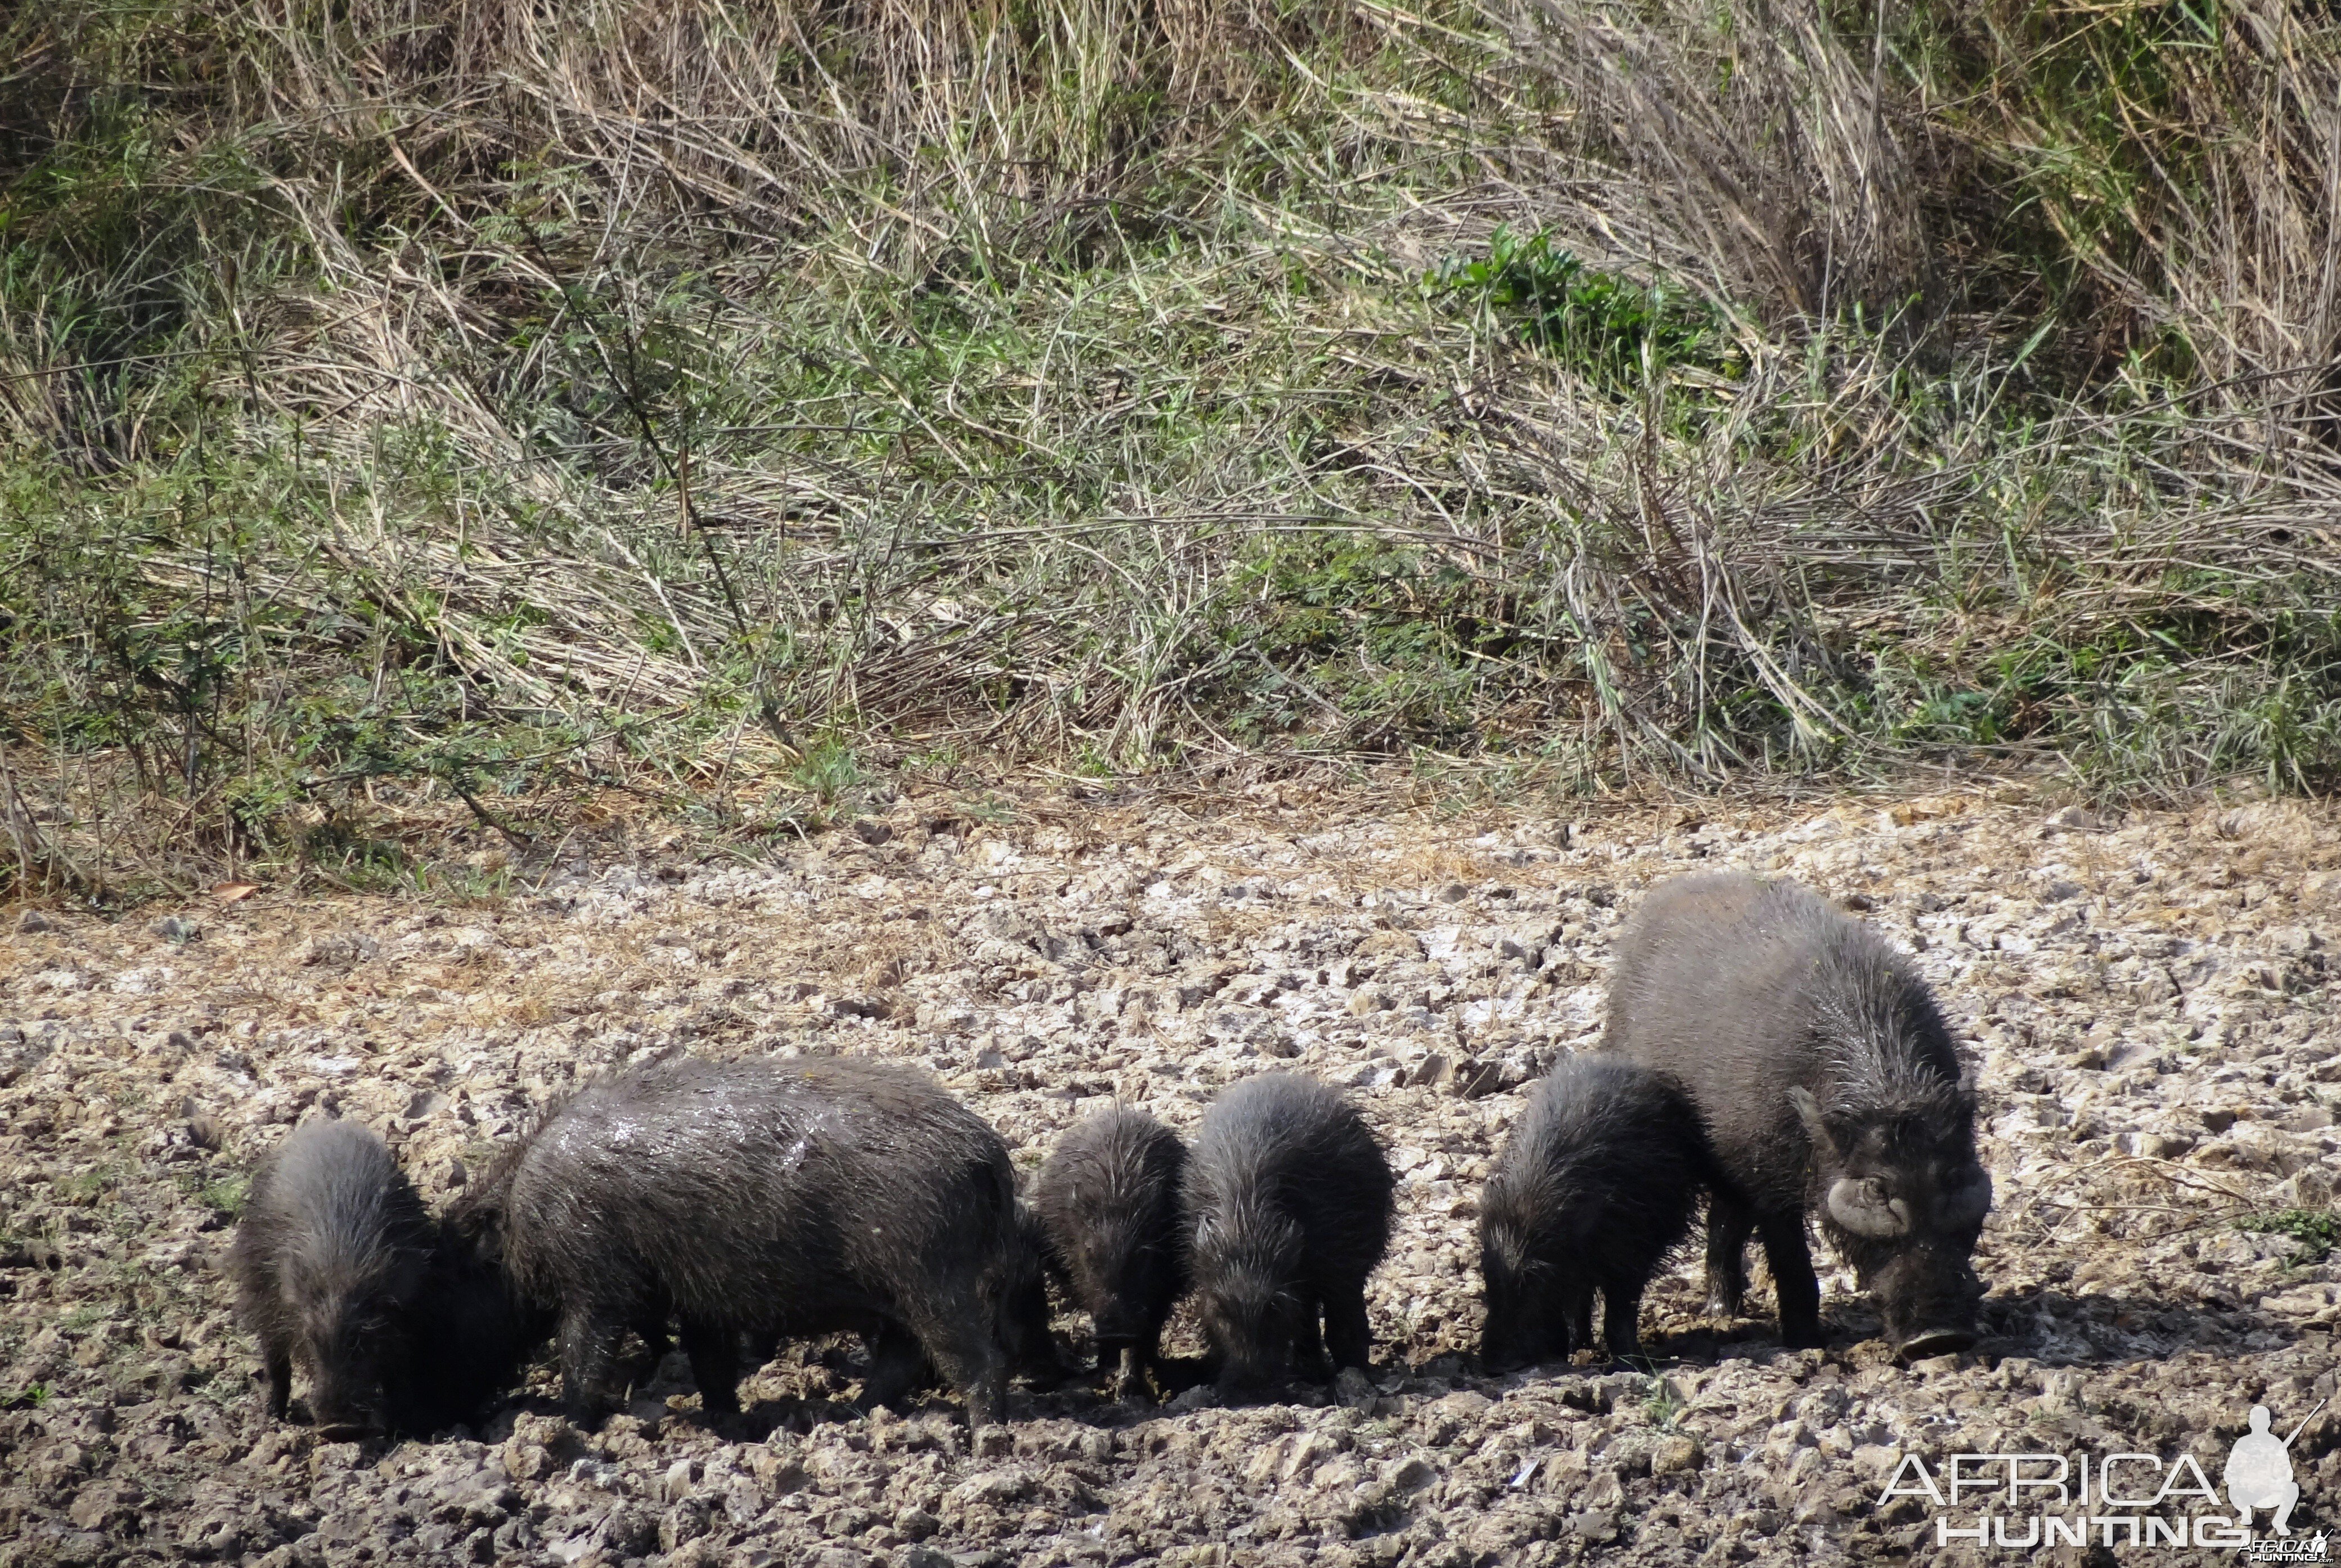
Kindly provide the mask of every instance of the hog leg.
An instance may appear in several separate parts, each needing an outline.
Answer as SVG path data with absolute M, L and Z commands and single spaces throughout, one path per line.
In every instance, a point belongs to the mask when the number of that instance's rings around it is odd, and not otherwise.
M 293 1373 L 289 1342 L 271 1336 L 263 1339 L 266 1409 L 271 1418 L 283 1422 L 288 1416 Z
M 1291 1342 L 1293 1375 L 1313 1381 L 1328 1381 L 1333 1373 L 1328 1361 L 1325 1340 L 1320 1328 L 1321 1300 L 1314 1294 L 1301 1300 Z
M 871 1356 L 870 1369 L 864 1380 L 862 1403 L 865 1408 L 899 1405 L 905 1396 L 929 1380 L 928 1356 L 918 1337 L 902 1325 L 891 1320 L 865 1337 Z
M 681 1338 L 701 1396 L 702 1413 L 709 1415 L 736 1414 L 740 1408 L 737 1396 L 739 1333 L 733 1325 L 685 1316 L 682 1322 Z
M 1642 1352 L 1639 1338 L 1639 1315 L 1641 1290 L 1633 1281 L 1605 1281 L 1601 1288 L 1604 1303 L 1604 1338 L 1612 1361 L 1625 1362 L 1640 1357 Z
M 1818 1316 L 1819 1287 L 1810 1257 L 1803 1212 L 1798 1208 L 1759 1215 L 1758 1226 L 1776 1287 L 1783 1343 L 1791 1349 L 1818 1348 L 1826 1344 Z
M 1131 1399 L 1142 1393 L 1144 1385 L 1143 1369 L 1151 1363 L 1151 1352 L 1140 1342 L 1133 1341 L 1120 1347 L 1113 1357 L 1114 1366 L 1111 1382 L 1115 1398 Z
M 559 1333 L 559 1345 L 563 1372 L 563 1395 L 573 1417 L 582 1425 L 591 1425 L 601 1413 L 609 1373 L 620 1338 L 629 1324 L 629 1314 L 589 1301 L 573 1303 L 563 1309 Z
M 1560 1344 L 1557 1347 L 1560 1355 L 1566 1357 L 1580 1350 L 1591 1350 L 1594 1345 L 1592 1321 L 1594 1287 L 1589 1280 L 1569 1279 L 1553 1293 L 1558 1303 Z
M 1331 1292 L 1325 1304 L 1325 1342 L 1336 1371 L 1344 1368 L 1370 1369 L 1371 1356 L 1371 1336 L 1364 1296 L 1364 1281 L 1344 1282 Z
M 1708 1293 L 1707 1313 L 1721 1319 L 1739 1316 L 1746 1285 L 1745 1247 L 1755 1223 L 1754 1209 L 1734 1194 L 1717 1189 L 1709 1199 L 1706 1263 Z
M 970 1300 L 962 1312 L 918 1323 L 919 1339 L 937 1370 L 965 1398 L 971 1429 L 1006 1421 L 1007 1361 L 986 1316 Z
M 653 1285 L 645 1294 L 632 1326 L 641 1342 L 646 1359 L 643 1380 L 652 1376 L 673 1343 L 667 1331 L 668 1321 L 672 1313 L 672 1303 L 665 1288 Z

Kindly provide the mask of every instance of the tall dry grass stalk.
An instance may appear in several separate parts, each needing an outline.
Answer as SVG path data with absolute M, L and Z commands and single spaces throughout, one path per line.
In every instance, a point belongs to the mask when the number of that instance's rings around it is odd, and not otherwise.
M 2286 0 L 2247 0 L 2197 11 L 2116 10 L 2105 27 L 2043 36 L 2018 7 L 1979 6 L 1967 45 L 1983 60 L 1992 90 L 1945 108 L 1944 115 L 1994 167 L 2036 189 L 2057 236 L 2100 293 L 2101 326 L 2125 345 L 2184 345 L 2209 396 L 2224 408 L 2274 415 L 2265 435 L 2273 449 L 2308 432 L 2331 450 L 2336 415 L 2335 367 L 2341 363 L 2341 24 L 2330 7 Z M 2140 29 L 2157 23 L 2176 35 L 2150 52 L 2137 48 Z M 2077 74 L 2094 89 L 2082 98 L 2066 91 Z
M 509 158 L 592 167 L 619 207 L 671 200 L 763 226 L 845 225 L 862 232 L 879 256 L 935 242 L 945 213 L 968 218 L 982 239 L 1012 212 L 1030 219 L 1114 195 L 1140 166 L 1217 138 L 1230 117 L 1269 109 L 1288 49 L 1317 55 L 1352 27 L 1346 4 L 1295 11 L 1260 0 L 583 0 L 556 8 L 507 0 L 355 0 L 324 25 L 307 10 L 236 5 L 232 25 L 271 37 L 284 65 L 255 79 L 269 113 L 290 122 L 350 127 L 367 117 L 393 133 L 422 179 L 450 187 L 469 184 Z
M 1882 31 L 1868 38 L 1841 33 L 1814 0 L 1502 0 L 1489 13 L 1513 41 L 1517 57 L 1569 106 L 1563 147 L 1593 165 L 1599 209 L 1585 215 L 1592 225 L 1626 238 L 1653 266 L 1778 316 L 1828 317 L 1858 304 L 1890 314 L 1928 282 L 1923 125 L 1912 115 L 1900 83 L 1888 78 Z

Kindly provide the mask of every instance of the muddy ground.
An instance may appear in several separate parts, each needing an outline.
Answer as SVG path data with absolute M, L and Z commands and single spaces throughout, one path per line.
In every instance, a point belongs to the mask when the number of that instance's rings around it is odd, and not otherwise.
M 2333 1018 L 2341 813 L 2271 803 L 2117 817 L 1977 796 L 1549 818 L 1390 816 L 1266 791 L 1219 812 L 1034 798 L 1005 810 L 912 799 L 767 864 L 696 863 L 651 844 L 571 842 L 511 899 L 467 906 L 269 893 L 119 918 L 7 910 L 0 952 L 0 1563 L 178 1562 L 614 1564 L 1295 1563 L 1726 1563 L 1963 1557 L 1905 1464 L 1965 1452 L 2149 1456 L 2120 1473 L 2124 1495 L 2198 1464 L 2214 1486 L 2255 1400 L 2290 1431 L 2301 1527 L 2341 1522 L 2341 1413 L 2331 1407 L 2341 1276 L 2330 1205 L 2341 1172 L 2341 1065 Z M 1350 1085 L 1401 1171 L 1400 1233 L 1370 1296 L 1380 1364 L 1372 1380 L 1227 1410 L 1200 1389 L 1167 1407 L 1114 1403 L 1084 1385 L 1016 1392 L 1011 1424 L 971 1446 L 950 1400 L 863 1417 L 853 1343 L 792 1345 L 743 1387 L 744 1416 L 712 1431 L 674 1357 L 598 1433 L 560 1419 L 546 1367 L 483 1431 L 392 1446 L 328 1443 L 259 1412 L 254 1354 L 215 1264 L 251 1163 L 301 1118 L 333 1111 L 384 1131 L 434 1203 L 578 1079 L 680 1042 L 706 1054 L 859 1052 L 924 1061 L 1036 1165 L 1059 1129 L 1120 1095 L 1187 1131 L 1221 1084 L 1274 1065 Z M 1760 1272 L 1747 1320 L 1704 1320 L 1689 1259 L 1653 1287 L 1643 1320 L 1652 1373 L 1563 1366 L 1495 1380 L 1476 1375 L 1475 1193 L 1528 1079 L 1596 1038 L 1610 937 L 1643 886 L 1686 867 L 1728 864 L 1804 879 L 1909 946 L 1982 1067 L 1986 1155 L 2000 1195 L 1979 1252 L 1992 1334 L 1973 1354 L 1898 1367 L 1849 1276 L 1824 1275 L 1828 1350 L 1783 1352 Z M 2052 1560 L 2235 1560 L 2232 1550 L 2128 1546 L 2129 1511 L 2092 1503 L 2110 1523 Z M 1967 1493 L 1949 1524 L 1996 1510 L 2017 1541 L 2034 1513 Z M 2177 1522 L 2226 1508 L 2176 1490 L 2156 1512 Z

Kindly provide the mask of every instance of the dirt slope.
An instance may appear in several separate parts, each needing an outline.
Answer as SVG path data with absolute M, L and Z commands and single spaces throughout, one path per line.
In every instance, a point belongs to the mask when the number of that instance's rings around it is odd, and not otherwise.
M 2306 805 L 2220 807 L 2113 821 L 1967 798 L 1552 822 L 1380 818 L 1269 795 L 1224 816 L 1039 802 L 1001 825 L 911 804 L 768 866 L 679 864 L 647 851 L 563 862 L 529 897 L 479 909 L 272 895 L 123 921 L 9 912 L 0 939 L 0 1563 L 136 1562 L 667 1563 L 1244 1563 L 1833 1561 L 1939 1553 L 1931 1503 L 1878 1496 L 1906 1456 L 2000 1452 L 2192 1456 L 2214 1484 L 2256 1399 L 2285 1433 L 2334 1390 L 2341 1266 L 2314 1239 L 2341 1173 L 2341 1071 L 2332 1010 L 2341 820 Z M 678 1042 L 706 1054 L 857 1051 L 924 1060 L 1036 1164 L 1057 1130 L 1118 1094 L 1189 1130 L 1220 1085 L 1273 1064 L 1352 1084 L 1402 1172 L 1400 1232 L 1370 1296 L 1381 1366 L 1372 1382 L 1248 1408 L 1118 1406 L 1078 1387 L 1016 1394 L 1013 1423 L 973 1453 L 949 1403 L 865 1419 L 852 1411 L 858 1350 L 793 1345 L 742 1391 L 749 1414 L 713 1433 L 673 1361 L 597 1434 L 559 1420 L 541 1367 L 532 1390 L 474 1437 L 386 1448 L 330 1443 L 263 1419 L 215 1259 L 234 1180 L 300 1117 L 331 1109 L 389 1134 L 433 1202 L 578 1077 Z M 1798 878 L 1859 908 L 1915 953 L 1982 1065 L 1988 1161 L 2000 1195 L 1979 1255 L 1995 1334 L 1973 1355 L 1898 1368 L 1848 1276 L 1825 1276 L 1829 1351 L 1782 1353 L 1762 1287 L 1741 1323 L 1703 1321 L 1689 1261 L 1653 1288 L 1644 1322 L 1658 1375 L 1585 1368 L 1483 1380 L 1457 1355 L 1477 1338 L 1474 1193 L 1528 1078 L 1596 1037 L 1609 938 L 1642 886 L 1691 866 L 1738 865 Z M 2341 1420 L 2329 1405 L 2293 1442 L 2302 1526 L 2341 1520 Z M 2234 1222 L 2287 1210 L 2308 1241 Z M 2202 1498 L 2171 1497 L 2161 1514 L 2214 1512 Z

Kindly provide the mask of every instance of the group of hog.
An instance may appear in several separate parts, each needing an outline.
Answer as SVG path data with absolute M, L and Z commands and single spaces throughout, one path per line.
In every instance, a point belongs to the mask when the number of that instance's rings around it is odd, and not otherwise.
M 1208 1108 L 1190 1147 L 1152 1116 L 1118 1105 L 1068 1130 L 1023 1197 L 997 1132 L 914 1068 L 843 1057 L 712 1063 L 671 1054 L 584 1087 L 497 1157 L 443 1215 L 432 1215 L 377 1136 L 346 1121 L 312 1121 L 284 1139 L 256 1173 L 229 1259 L 244 1320 L 261 1343 L 270 1413 L 286 1414 L 295 1363 L 307 1373 L 312 1417 L 326 1430 L 424 1433 L 476 1418 L 549 1334 L 556 1338 L 565 1403 L 590 1422 L 623 1386 L 626 1335 L 662 1357 L 673 1325 L 709 1414 L 735 1412 L 742 1350 L 761 1364 L 782 1338 L 857 1332 L 870 1353 L 862 1403 L 889 1404 L 937 1373 L 963 1394 L 971 1424 L 1004 1419 L 1010 1374 L 1056 1370 L 1047 1282 L 1091 1316 L 1101 1367 L 1124 1395 L 1177 1381 L 1158 1344 L 1174 1304 L 1191 1291 L 1223 1393 L 1369 1363 L 1365 1283 L 1388 1249 L 1397 1184 L 1378 1141 L 1344 1094 L 1299 1073 L 1270 1073 L 1233 1084 Z M 1940 1354 L 1973 1342 L 1982 1290 L 1969 1262 L 1992 1193 L 1974 1144 L 1975 1090 L 1926 985 L 1876 934 L 1793 884 L 1715 874 L 1681 877 L 1649 893 L 1620 939 L 1601 1051 L 1569 1059 L 1535 1087 L 1489 1179 L 1479 1208 L 1489 1371 L 1589 1350 L 1597 1291 L 1610 1356 L 1637 1355 L 1639 1299 L 1706 1201 L 1710 1311 L 1738 1313 L 1749 1232 L 1762 1237 L 1789 1346 L 1823 1343 L 1807 1212 L 1880 1300 L 1888 1336 L 1904 1355 Z

